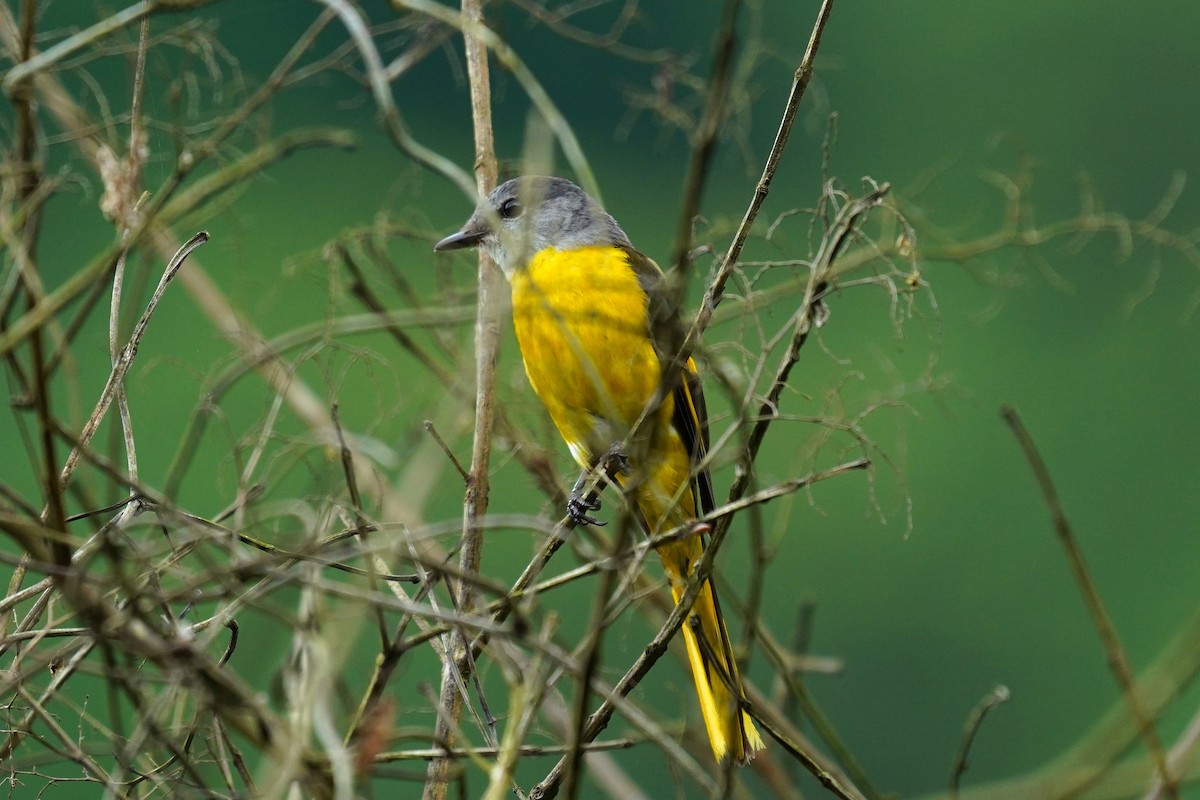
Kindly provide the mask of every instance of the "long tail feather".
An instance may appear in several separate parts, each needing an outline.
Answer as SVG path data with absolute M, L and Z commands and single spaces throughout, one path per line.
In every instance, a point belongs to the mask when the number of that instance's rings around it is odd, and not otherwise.
M 700 702 L 701 711 L 715 758 L 721 763 L 729 757 L 742 765 L 765 745 L 752 722 L 740 707 L 741 685 L 729 638 L 711 581 L 705 581 L 695 602 L 690 616 L 681 629 Z M 673 596 L 677 603 L 684 591 L 688 577 L 703 551 L 699 537 L 690 537 L 658 548 L 670 582 Z

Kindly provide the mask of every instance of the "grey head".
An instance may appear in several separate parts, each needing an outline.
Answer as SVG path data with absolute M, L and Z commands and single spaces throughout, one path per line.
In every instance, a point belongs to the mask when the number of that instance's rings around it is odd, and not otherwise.
M 590 196 L 571 181 L 559 177 L 529 176 L 510 180 L 498 186 L 483 200 L 460 230 L 438 242 L 433 249 L 443 251 L 472 247 L 482 247 L 510 277 L 527 263 L 532 255 L 546 248 L 566 250 L 582 247 L 609 245 L 631 248 L 628 238 L 613 218 Z

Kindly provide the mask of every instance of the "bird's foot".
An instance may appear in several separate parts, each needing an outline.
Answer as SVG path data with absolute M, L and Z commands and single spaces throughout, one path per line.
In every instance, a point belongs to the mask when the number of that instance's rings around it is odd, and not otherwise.
M 601 457 L 600 462 L 603 466 L 606 474 L 613 478 L 622 475 L 630 475 L 632 472 L 632 466 L 628 457 L 620 448 L 620 444 L 614 443 L 605 454 Z
M 577 483 L 568 495 L 567 514 L 576 525 L 587 525 L 603 526 L 607 523 L 592 516 L 588 512 L 597 510 L 601 508 L 601 502 L 598 497 L 589 494 L 581 484 Z
M 603 526 L 607 523 L 592 516 L 588 513 L 602 508 L 598 494 L 604 485 L 604 481 L 596 481 L 594 470 L 585 470 L 579 477 L 568 495 L 567 512 L 570 519 L 577 525 L 590 525 Z M 632 474 L 632 467 L 629 459 L 622 451 L 619 443 L 615 443 L 595 461 L 601 473 L 608 480 L 617 480 L 619 476 Z

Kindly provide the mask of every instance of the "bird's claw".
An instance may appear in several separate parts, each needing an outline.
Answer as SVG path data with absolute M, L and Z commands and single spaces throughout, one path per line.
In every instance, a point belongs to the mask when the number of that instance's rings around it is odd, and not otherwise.
M 597 498 L 577 489 L 570 493 L 567 504 L 567 514 L 574 523 L 581 525 L 605 526 L 606 522 L 589 515 L 589 511 L 598 510 L 601 506 L 601 501 Z
M 632 466 L 628 456 L 620 449 L 619 444 L 614 444 L 605 452 L 600 461 L 604 467 L 605 472 L 610 476 L 623 475 L 630 475 L 632 472 Z
M 585 470 L 580 476 L 568 496 L 567 513 L 570 519 L 577 525 L 588 525 L 603 526 L 607 523 L 590 515 L 589 512 L 598 510 L 602 505 L 597 493 L 604 484 L 604 480 L 594 480 L 591 470 Z M 619 444 L 614 443 L 595 463 L 605 480 L 615 480 L 617 476 L 632 474 L 631 460 L 621 451 Z M 594 492 L 587 491 L 589 484 L 597 487 Z

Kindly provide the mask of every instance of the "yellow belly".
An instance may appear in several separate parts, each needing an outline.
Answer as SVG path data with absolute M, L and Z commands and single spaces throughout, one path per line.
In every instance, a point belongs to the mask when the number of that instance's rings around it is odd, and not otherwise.
M 661 380 L 661 366 L 649 336 L 645 294 L 623 251 L 610 247 L 588 247 L 565 251 L 546 249 L 537 254 L 526 268 L 512 275 L 514 325 L 529 380 L 578 463 L 587 468 L 614 444 L 625 440 L 634 422 L 639 418 Z M 639 430 L 645 437 L 637 444 L 626 442 L 631 454 L 643 452 L 645 464 L 633 464 L 641 488 L 636 503 L 650 529 L 695 516 L 690 490 L 678 491 L 689 483 L 689 455 L 670 425 L 673 403 L 669 396 L 660 408 L 656 420 Z

